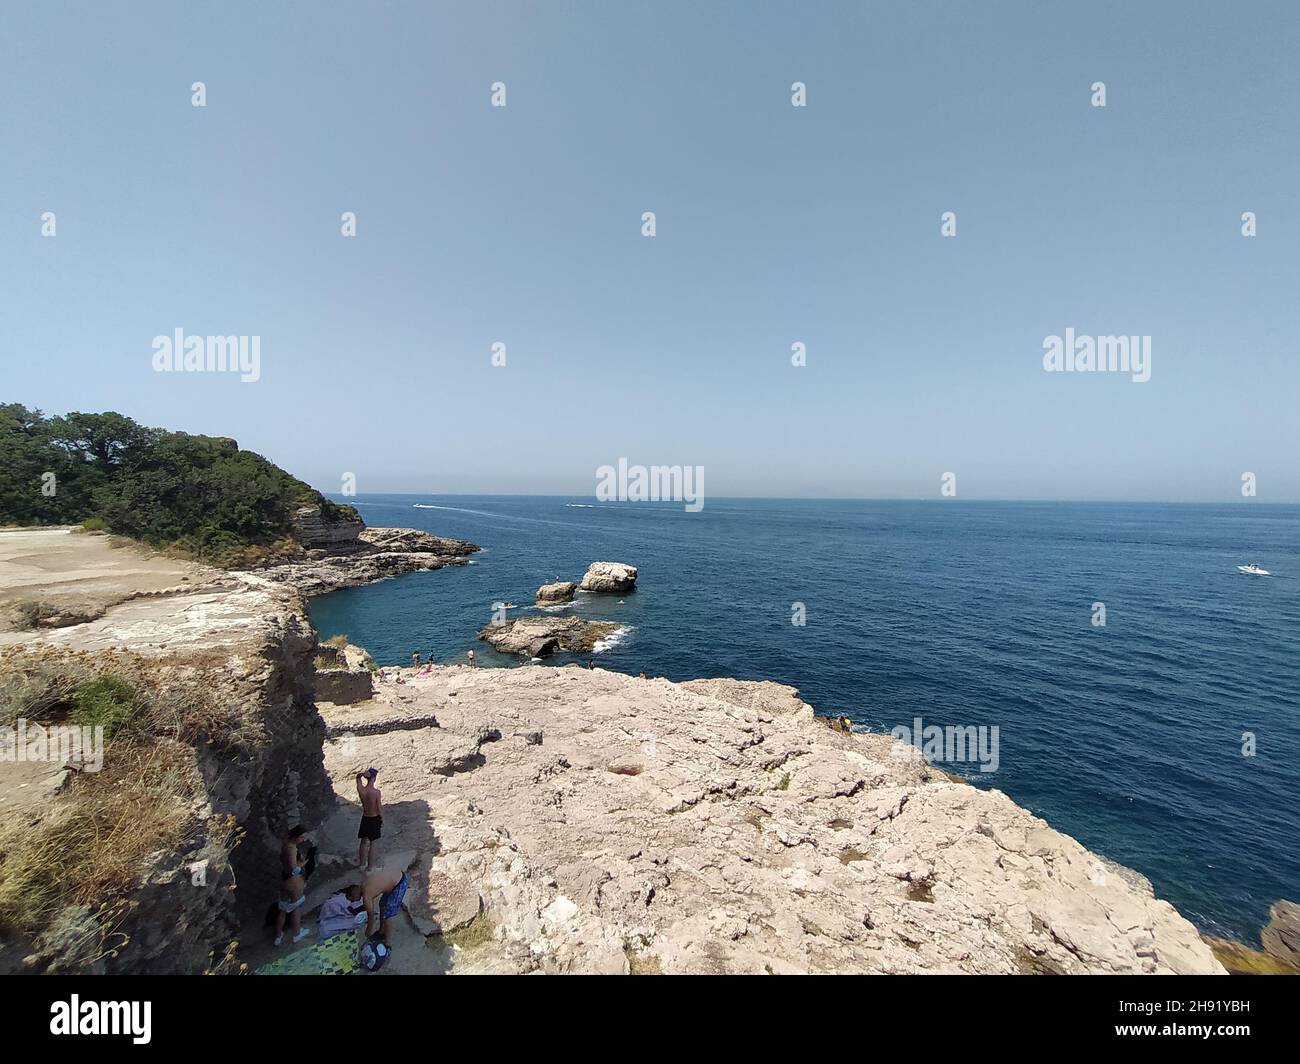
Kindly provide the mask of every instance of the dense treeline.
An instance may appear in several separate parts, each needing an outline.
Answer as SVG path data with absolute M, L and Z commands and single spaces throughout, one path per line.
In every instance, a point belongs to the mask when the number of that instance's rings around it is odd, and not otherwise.
M 158 546 L 173 546 L 213 560 L 229 563 L 256 558 L 256 550 L 284 540 L 289 535 L 294 510 L 301 505 L 319 504 L 326 520 L 355 515 L 350 507 L 338 507 L 261 456 L 241 449 L 232 440 L 190 435 L 145 427 L 118 413 L 72 413 L 51 418 L 18 404 L 0 404 L 0 524 L 73 524 L 86 522 Z

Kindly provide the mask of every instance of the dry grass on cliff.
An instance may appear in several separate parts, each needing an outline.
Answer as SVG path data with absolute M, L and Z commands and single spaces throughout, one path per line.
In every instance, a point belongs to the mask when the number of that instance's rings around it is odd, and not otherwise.
M 120 898 L 138 886 L 147 855 L 157 852 L 180 853 L 184 831 L 205 791 L 191 748 L 165 739 L 147 746 L 122 744 L 109 746 L 102 771 L 77 773 L 60 797 L 48 806 L 36 822 L 15 818 L 0 824 L 0 930 L 34 935 L 46 928 L 64 907 L 78 904 L 102 915 L 111 912 Z
M 252 706 L 214 682 L 212 673 L 194 664 L 167 662 L 119 651 L 93 654 L 46 646 L 0 650 L 0 726 L 14 726 L 19 718 L 38 724 L 104 725 L 103 765 L 100 771 L 73 771 L 64 786 L 46 802 L 9 813 L 0 824 L 0 930 L 27 935 L 58 932 L 76 907 L 92 915 L 62 937 L 93 958 L 112 948 L 115 929 L 148 868 L 148 856 L 160 853 L 163 867 L 186 851 L 189 834 L 203 827 L 198 818 L 208 795 L 195 750 L 210 747 L 232 757 L 266 739 Z
M 265 740 L 260 722 L 236 693 L 223 693 L 199 662 L 190 663 L 178 656 L 163 664 L 156 659 L 123 651 L 90 653 L 49 646 L 20 647 L 0 649 L 0 726 L 14 726 L 19 718 L 46 725 L 70 722 L 79 690 L 96 681 L 120 681 L 130 687 L 135 694 L 128 738 L 142 743 L 165 737 L 190 745 L 208 744 L 235 753 Z

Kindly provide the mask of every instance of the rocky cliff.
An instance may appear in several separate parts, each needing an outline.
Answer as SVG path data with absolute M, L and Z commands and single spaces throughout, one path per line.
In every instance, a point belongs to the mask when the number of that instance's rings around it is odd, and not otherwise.
M 327 764 L 343 804 L 319 832 L 323 845 L 344 852 L 355 832 L 356 810 L 347 788 L 358 766 L 378 766 L 386 802 L 385 845 L 390 860 L 410 864 L 415 885 L 407 900 L 410 947 L 426 936 L 466 935 L 477 944 L 448 958 L 450 970 L 531 972 L 1216 973 L 1223 970 L 1193 928 L 1138 875 L 1105 861 L 993 790 L 972 787 L 928 766 L 917 751 L 884 735 L 843 734 L 821 721 L 789 686 L 721 679 L 674 683 L 576 667 L 438 668 L 430 675 L 383 683 L 373 703 L 328 710 Z M 399 947 L 395 971 L 428 957 L 431 950 Z
M 275 845 L 290 822 L 315 824 L 327 870 L 354 850 L 357 812 L 352 774 L 371 763 L 380 769 L 386 812 L 383 860 L 411 866 L 414 880 L 391 971 L 706 972 L 1222 972 L 1192 926 L 1140 878 L 1099 858 L 995 791 L 972 787 L 929 767 L 915 751 L 885 736 L 841 733 L 824 723 L 788 686 L 717 679 L 677 684 L 573 667 L 447 668 L 379 683 L 375 698 L 319 712 L 313 698 L 315 645 L 300 591 L 360 581 L 401 537 L 380 537 L 352 568 L 338 556 L 251 574 L 188 568 L 175 586 L 159 587 L 145 560 L 119 568 L 150 589 L 107 607 L 100 618 L 67 628 L 0 635 L 9 655 L 118 655 L 184 671 L 242 711 L 239 755 L 214 735 L 178 744 L 183 776 L 195 778 L 175 840 L 144 860 L 137 886 L 114 912 L 109 948 L 88 955 L 79 946 L 97 915 L 71 904 L 37 937 L 10 937 L 0 948 L 0 968 L 189 972 L 210 969 L 237 937 L 238 957 L 254 964 L 269 953 L 259 934 L 261 913 L 275 894 Z M 40 831 L 70 799 L 66 777 L 23 790 L 24 802 L 0 804 L 0 817 Z M 83 571 L 103 579 L 114 553 L 102 538 L 80 537 L 74 549 Z M 326 872 L 313 882 L 311 906 L 355 874 Z M 465 559 L 418 549 L 408 552 L 421 569 Z M 14 571 L 40 572 L 41 559 L 18 559 Z
M 358 519 L 342 515 L 333 520 L 327 519 L 320 505 L 299 507 L 293 515 L 292 526 L 293 538 L 305 548 L 322 550 L 333 553 L 349 552 L 361 548 L 360 534 L 366 529 L 364 523 Z
M 141 803 L 140 831 L 157 829 L 157 848 L 140 855 L 134 888 L 123 898 L 102 897 L 104 880 L 79 883 L 72 867 L 35 926 L 11 927 L 0 942 L 0 971 L 199 972 L 220 966 L 230 944 L 260 929 L 262 912 L 277 893 L 277 850 L 286 828 L 298 822 L 318 824 L 335 802 L 323 764 L 325 726 L 315 704 L 316 635 L 307 618 L 303 590 L 363 581 L 376 564 L 391 572 L 462 562 L 463 556 L 378 550 L 369 543 L 348 551 L 355 567 L 326 552 L 312 561 L 259 572 L 224 572 L 166 558 L 132 544 L 64 529 L 0 532 L 0 559 L 13 589 L 0 584 L 0 604 L 7 593 L 85 601 L 94 619 L 62 627 L 0 632 L 3 707 L 9 717 L 33 716 L 31 691 L 55 691 L 49 702 L 57 718 L 60 693 L 73 681 L 107 675 L 128 682 L 148 708 L 150 736 L 108 746 L 102 774 L 71 773 L 57 765 L 0 763 L 0 824 L 8 839 L 89 831 L 103 854 L 114 848 L 116 832 L 133 832 L 132 803 Z M 0 847 L 0 908 L 12 904 L 22 872 Z M 134 840 L 124 839 L 122 854 L 134 854 Z M 130 870 L 112 869 L 114 883 Z

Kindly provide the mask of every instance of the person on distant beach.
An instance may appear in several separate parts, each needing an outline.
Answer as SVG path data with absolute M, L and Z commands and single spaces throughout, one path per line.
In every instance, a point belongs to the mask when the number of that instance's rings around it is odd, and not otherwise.
M 471 648 L 467 653 L 468 662 L 470 666 L 474 666 L 476 663 L 475 651 Z
M 646 673 L 643 671 L 639 673 L 639 679 L 645 680 L 647 677 Z
M 301 928 L 301 908 L 306 899 L 306 876 L 311 871 L 306 866 L 308 859 L 314 864 L 314 855 L 304 857 L 303 844 L 306 838 L 305 827 L 296 824 L 288 833 L 280 851 L 280 897 L 277 904 L 275 945 L 279 946 L 283 941 L 286 922 L 293 933 L 292 943 L 296 943 L 311 934 L 310 928 Z
M 414 651 L 411 656 L 412 666 L 414 668 L 418 668 L 421 663 L 421 657 L 419 651 Z
M 390 920 L 400 912 L 409 883 L 406 871 L 395 868 L 378 870 L 366 876 L 361 888 L 367 920 L 366 931 L 367 938 L 377 930 L 381 932 L 385 946 L 390 946 Z M 373 927 L 377 921 L 378 927 Z
M 589 670 L 594 670 L 595 666 L 594 659 L 589 659 L 587 666 Z
M 372 767 L 363 772 L 358 772 L 356 776 L 356 786 L 362 810 L 362 815 L 358 832 L 359 845 L 358 852 L 358 866 L 370 873 L 377 858 L 382 830 L 382 792 L 374 783 L 379 771 Z

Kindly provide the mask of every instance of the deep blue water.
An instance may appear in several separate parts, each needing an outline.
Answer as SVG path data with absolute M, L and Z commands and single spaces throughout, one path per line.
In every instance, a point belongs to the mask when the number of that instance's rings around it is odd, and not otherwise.
M 484 548 L 469 567 L 414 574 L 324 596 L 311 605 L 322 637 L 344 632 L 386 664 L 408 663 L 412 649 L 452 662 L 474 647 L 482 664 L 518 665 L 474 639 L 499 599 L 530 607 L 537 586 L 554 578 L 578 580 L 591 560 L 625 561 L 640 568 L 638 590 L 624 598 L 580 595 L 576 611 L 630 626 L 623 640 L 598 656 L 603 667 L 679 679 L 719 675 L 772 679 L 794 685 L 821 713 L 839 712 L 876 731 L 912 723 L 999 726 L 1000 764 L 996 773 L 965 772 L 978 785 L 995 787 L 1096 851 L 1140 871 L 1201 929 L 1252 941 L 1277 898 L 1300 899 L 1300 506 L 712 500 L 697 514 L 675 504 L 624 503 L 590 506 L 580 498 L 371 496 L 352 499 L 369 525 L 414 527 L 473 541 Z M 1234 567 L 1253 560 L 1276 574 L 1269 578 L 1242 576 Z M 1257 755 L 1242 756 L 1242 733 L 1256 734 Z M 1105 602 L 1106 627 L 1092 625 L 1092 603 Z M 791 625 L 794 602 L 806 605 L 806 626 Z

